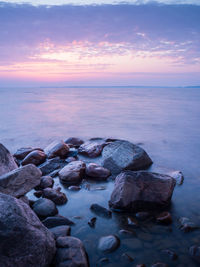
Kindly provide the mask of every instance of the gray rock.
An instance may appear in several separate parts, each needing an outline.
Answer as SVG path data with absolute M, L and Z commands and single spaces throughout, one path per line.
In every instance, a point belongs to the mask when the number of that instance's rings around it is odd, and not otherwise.
M 111 174 L 110 170 L 107 169 L 95 163 L 89 163 L 86 167 L 86 175 L 90 177 L 95 178 L 97 180 L 106 180 Z
M 62 191 L 61 193 L 61 188 L 54 189 L 52 188 L 45 188 L 43 191 L 43 197 L 51 200 L 57 205 L 61 205 L 65 204 L 68 200 L 66 196 Z
M 17 168 L 18 168 L 18 167 L 13 157 L 7 149 L 0 143 L 0 176 L 9 172 Z
M 49 159 L 56 157 L 65 158 L 67 155 L 69 151 L 69 146 L 62 141 L 55 141 L 53 142 L 48 146 L 44 149 L 45 154 L 46 154 Z
M 13 156 L 18 160 L 22 160 L 31 152 L 35 150 L 37 150 L 44 151 L 40 148 L 35 148 L 28 147 L 24 148 L 21 148 L 17 150 Z
M 60 157 L 55 157 L 55 158 L 48 160 L 38 167 L 41 171 L 43 176 L 46 175 L 47 175 L 57 170 L 57 169 L 61 169 L 62 168 L 67 164 L 65 160 L 58 158 Z
M 0 231 L 0 266 L 27 266 L 34 267 L 36 266 L 45 267 L 50 265 L 53 259 L 55 252 L 55 242 L 53 236 L 44 225 L 40 222 L 38 218 L 28 205 L 27 205 L 22 201 L 15 198 L 11 196 L 0 193 L 0 220 L 1 224 Z
M 59 176 L 60 180 L 62 183 L 70 185 L 74 185 L 81 182 L 82 181 L 85 170 L 85 163 L 81 161 L 73 161 L 67 165 L 62 169 L 59 172 Z
M 112 252 L 118 248 L 120 244 L 120 242 L 119 238 L 113 235 L 108 235 L 110 236 L 105 236 L 100 238 L 98 246 L 98 249 L 103 252 L 107 253 Z
M 40 182 L 39 186 L 38 186 L 40 189 L 51 188 L 53 187 L 54 181 L 52 177 L 50 176 L 42 176 Z
M 37 214 L 39 218 L 45 218 L 47 217 L 56 215 L 58 212 L 58 211 L 54 202 L 48 199 L 43 198 L 38 200 L 33 204 L 33 211 Z
M 102 166 L 110 170 L 112 174 L 119 174 L 121 171 L 126 170 L 140 170 L 148 168 L 152 163 L 152 161 L 148 155 L 142 148 L 127 141 L 116 141 L 114 142 L 109 144 L 103 149 L 102 156 Z
M 48 217 L 41 222 L 48 228 L 51 228 L 63 225 L 74 225 L 74 222 L 73 222 L 67 218 L 63 216 L 59 215 L 56 216 Z
M 84 141 L 82 139 L 74 137 L 71 137 L 65 140 L 65 142 L 66 144 L 76 146 L 74 147 L 78 147 L 84 143 Z
M 54 227 L 49 229 L 49 232 L 50 230 L 53 234 L 55 238 L 55 239 L 61 236 L 69 236 L 70 234 L 71 229 L 70 226 L 62 225 L 60 226 Z
M 12 171 L 1 176 L 0 177 L 0 192 L 11 195 L 17 197 L 25 195 L 28 192 L 40 183 L 41 173 L 41 171 L 34 165 L 30 164 L 20 168 L 16 169 Z
M 170 203 L 174 188 L 176 183 L 174 179 L 169 176 L 160 174 L 142 171 L 137 172 L 131 171 L 124 171 L 116 177 L 114 190 L 113 191 L 109 203 L 110 207 L 114 209 L 121 210 L 134 211 L 132 212 L 153 210 L 163 208 L 169 205 Z
M 89 265 L 86 252 L 84 247 L 82 243 L 78 238 L 72 237 L 58 237 L 56 241 L 57 248 L 56 257 L 56 266 L 69 267 L 88 267 Z
M 80 146 L 78 152 L 79 150 L 79 153 L 91 158 L 94 158 L 100 156 L 104 146 L 106 145 L 105 141 L 101 139 L 93 139 L 95 140 L 90 140 L 86 142 Z
M 107 218 L 111 218 L 112 216 L 112 212 L 107 209 L 103 207 L 98 204 L 92 204 L 90 207 L 90 208 L 96 215 Z
M 191 246 L 189 250 L 189 253 L 194 260 L 199 263 L 200 263 L 200 246 Z
M 42 151 L 39 150 L 35 150 L 31 152 L 22 160 L 21 164 L 24 165 L 22 166 L 29 164 L 33 164 L 37 166 L 38 165 L 43 163 L 46 159 L 46 154 Z

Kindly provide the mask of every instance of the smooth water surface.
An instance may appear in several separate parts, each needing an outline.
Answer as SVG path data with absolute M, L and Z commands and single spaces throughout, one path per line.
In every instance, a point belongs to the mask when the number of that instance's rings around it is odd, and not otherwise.
M 200 88 L 125 88 L 18 88 L 0 88 L 0 141 L 13 153 L 17 148 L 25 146 L 39 146 L 43 148 L 53 140 L 58 139 L 65 139 L 71 136 L 81 137 L 85 139 L 92 137 L 109 137 L 126 139 L 134 143 L 139 143 L 149 154 L 154 162 L 150 170 L 181 170 L 185 176 L 184 184 L 175 188 L 170 211 L 173 217 L 173 223 L 171 228 L 157 225 L 153 222 L 142 223 L 138 229 L 132 229 L 136 233 L 136 237 L 121 237 L 121 247 L 112 254 L 104 255 L 97 250 L 98 239 L 103 235 L 112 234 L 117 234 L 120 229 L 130 229 L 127 225 L 127 214 L 113 214 L 112 219 L 97 218 L 96 228 L 92 229 L 86 223 L 94 216 L 89 209 L 91 203 L 98 203 L 106 207 L 113 187 L 113 182 L 103 183 L 105 190 L 87 190 L 83 188 L 78 192 L 71 192 L 62 187 L 69 199 L 67 205 L 59 207 L 60 214 L 64 215 L 75 221 L 76 225 L 72 227 L 72 235 L 79 237 L 84 243 L 90 258 L 91 267 L 95 266 L 99 259 L 107 256 L 111 261 L 104 266 L 135 266 L 139 263 L 145 263 L 149 266 L 156 261 L 162 261 L 167 263 L 171 266 L 199 266 L 189 258 L 188 249 L 191 245 L 200 245 L 200 232 L 182 233 L 178 227 L 178 218 L 182 216 L 187 217 L 200 225 L 200 141 Z M 160 251 L 165 248 L 174 250 L 179 256 L 178 261 L 172 261 Z M 130 263 L 121 256 L 125 251 L 134 258 L 134 262 Z M 81 216 L 81 219 L 73 219 L 73 216 Z M 93 189 L 99 185 L 92 184 Z M 60 186 L 57 178 L 55 183 Z

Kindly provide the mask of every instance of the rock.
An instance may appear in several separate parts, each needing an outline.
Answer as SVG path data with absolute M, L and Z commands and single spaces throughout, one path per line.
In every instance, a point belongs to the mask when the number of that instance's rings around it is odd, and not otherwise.
M 27 196 L 22 196 L 18 198 L 20 200 L 27 204 L 29 207 L 30 203 L 29 200 Z
M 118 248 L 120 244 L 120 242 L 119 238 L 113 235 L 108 235 L 110 236 L 105 236 L 100 238 L 98 246 L 98 249 L 103 252 L 108 253 L 112 252 Z
M 66 164 L 65 160 L 60 159 L 59 157 L 55 157 L 55 158 L 48 160 L 41 165 L 40 164 L 39 168 L 41 171 L 43 176 L 47 175 L 55 171 L 55 170 L 63 168 L 67 163 Z
M 103 265 L 101 264 L 106 264 L 110 262 L 108 258 L 102 258 L 98 261 L 97 266 L 97 267 L 101 267 Z
M 95 140 L 90 140 L 86 142 L 80 146 L 78 152 L 79 150 L 79 153 L 91 158 L 94 158 L 100 156 L 104 146 L 106 145 L 105 141 L 100 139 L 99 140 L 93 139 Z
M 33 211 L 37 214 L 39 218 L 45 218 L 47 217 L 56 215 L 58 212 L 58 211 L 54 202 L 48 199 L 43 198 L 38 200 L 33 204 Z
M 45 267 L 50 265 L 53 259 L 55 252 L 55 242 L 53 236 L 47 229 L 39 220 L 38 218 L 28 205 L 27 205 L 22 201 L 15 198 L 11 196 L 0 193 L 0 220 L 1 224 L 0 231 L 0 266 L 38 266 Z
M 73 222 L 67 218 L 63 216 L 59 215 L 51 217 L 48 217 L 41 222 L 48 228 L 51 228 L 63 225 L 74 225 L 74 222 Z
M 57 205 L 61 205 L 65 204 L 68 200 L 65 194 L 60 191 L 62 189 L 60 188 L 55 189 L 49 188 L 45 188 L 43 191 L 43 197 L 51 200 Z
M 94 228 L 96 223 L 97 218 L 95 217 L 93 217 L 93 219 L 92 217 L 88 223 L 88 225 L 92 228 Z
M 83 177 L 85 170 L 85 163 L 81 161 L 73 161 L 67 165 L 62 169 L 59 172 L 59 177 L 61 182 L 65 184 L 72 185 L 76 185 L 74 184 L 80 183 L 83 178 Z
M 52 177 L 50 176 L 42 176 L 40 182 L 39 186 L 38 187 L 39 189 L 52 188 L 54 183 L 54 181 Z
M 76 158 L 74 157 L 68 157 L 66 160 L 67 163 L 69 163 L 77 160 L 77 156 Z
M 34 192 L 34 195 L 38 198 L 39 198 L 43 195 L 43 191 L 41 190 L 37 190 L 39 191 Z
M 0 143 L 0 176 L 5 174 L 17 168 L 18 168 L 18 167 L 13 157 L 7 149 Z
M 169 256 L 169 257 L 171 260 L 175 260 L 179 257 L 178 256 L 174 251 L 167 249 L 163 250 L 162 252 Z
M 28 147 L 24 148 L 21 148 L 17 150 L 13 156 L 18 160 L 22 160 L 30 153 L 35 150 L 37 150 L 44 151 L 40 148 L 35 148 Z
M 136 219 L 132 217 L 128 217 L 127 219 L 127 223 L 129 227 L 130 226 L 137 228 L 138 227 L 138 223 Z
M 137 219 L 143 221 L 151 217 L 151 216 L 149 212 L 137 212 L 135 215 Z
M 90 177 L 95 178 L 97 180 L 106 180 L 111 174 L 111 172 L 107 169 L 95 163 L 89 163 L 86 167 L 86 175 Z
M 168 265 L 164 263 L 159 262 L 154 264 L 150 267 L 170 267 Z
M 58 237 L 56 241 L 57 246 L 56 259 L 55 257 L 56 265 L 56 266 L 69 267 L 89 267 L 89 265 L 86 252 L 84 247 L 82 243 L 78 238 L 72 237 Z
M 133 236 L 134 235 L 135 237 L 136 233 L 135 232 L 123 229 L 122 228 L 119 232 L 120 235 L 127 236 Z
M 29 164 L 33 164 L 37 166 L 38 165 L 42 164 L 46 159 L 46 156 L 44 152 L 39 150 L 35 150 L 31 152 L 22 160 L 22 163 L 21 161 L 22 166 Z
M 78 147 L 84 143 L 84 141 L 82 139 L 74 137 L 71 137 L 65 140 L 65 142 L 66 144 L 76 146 L 74 147 Z
M 70 226 L 62 225 L 60 226 L 54 227 L 49 229 L 52 233 L 54 235 L 55 239 L 61 236 L 69 236 L 70 234 L 71 229 Z
M 166 211 L 165 211 L 161 213 L 157 216 L 156 217 L 156 221 L 159 223 L 163 224 L 168 225 L 172 223 L 172 218 L 170 213 Z
M 172 171 L 174 172 L 170 172 L 168 175 L 175 179 L 177 184 L 180 185 L 182 185 L 184 181 L 184 177 L 182 172 L 180 171 Z
M 127 141 L 116 141 L 114 142 L 109 144 L 103 149 L 102 156 L 102 166 L 110 170 L 112 174 L 119 174 L 121 171 L 126 170 L 140 170 L 148 168 L 152 163 L 152 161 L 146 152 L 141 148 Z
M 67 160 L 68 159 L 70 158 L 68 157 L 73 158 L 76 160 L 76 158 L 78 154 L 78 150 L 74 148 L 70 148 L 67 156 L 68 156 Z
M 28 192 L 40 183 L 41 173 L 41 171 L 34 165 L 30 164 L 20 168 L 18 168 L 1 176 L 0 177 L 0 192 L 11 195 L 17 197 L 25 195 Z
M 64 158 L 68 155 L 69 150 L 69 146 L 62 141 L 55 141 L 53 142 L 44 149 L 45 154 L 46 154 L 49 159 L 57 157 Z
M 119 210 L 125 210 L 133 212 L 153 210 L 163 208 L 169 205 L 175 185 L 176 183 L 174 179 L 169 176 L 160 174 L 142 171 L 137 172 L 131 171 L 124 171 L 116 177 L 115 186 L 110 199 L 109 204 L 111 208 Z
M 185 232 L 190 232 L 199 228 L 198 226 L 193 223 L 190 219 L 185 217 L 181 217 L 179 220 L 180 224 L 180 229 Z
M 194 260 L 199 263 L 200 263 L 200 246 L 191 246 L 189 250 L 189 253 Z
M 107 218 L 111 218 L 112 216 L 112 212 L 107 209 L 103 207 L 98 204 L 94 203 L 96 204 L 92 204 L 90 207 L 90 208 L 96 215 Z
M 68 190 L 73 191 L 78 191 L 82 188 L 79 186 L 70 186 L 69 185 Z

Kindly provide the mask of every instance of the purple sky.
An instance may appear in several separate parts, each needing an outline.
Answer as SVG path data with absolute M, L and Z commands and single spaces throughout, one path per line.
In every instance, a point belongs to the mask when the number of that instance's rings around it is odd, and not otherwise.
M 24 4 L 0 3 L 0 86 L 37 85 L 150 85 L 179 86 L 200 84 L 200 6 L 196 5 L 147 4 L 140 5 L 132 4 L 74 6 L 70 5 L 50 6 L 35 6 Z

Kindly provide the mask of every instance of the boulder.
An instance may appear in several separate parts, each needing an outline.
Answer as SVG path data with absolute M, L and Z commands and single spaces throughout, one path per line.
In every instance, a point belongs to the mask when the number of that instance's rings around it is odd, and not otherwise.
M 120 244 L 120 242 L 119 238 L 114 235 L 108 235 L 110 236 L 105 236 L 100 238 L 98 246 L 98 249 L 103 252 L 107 253 L 112 252 L 118 248 Z
M 71 145 L 77 147 L 78 147 L 84 143 L 84 141 L 82 139 L 74 137 L 71 137 L 65 140 L 65 142 L 66 144 Z
M 45 153 L 49 159 L 56 157 L 65 158 L 67 155 L 69 151 L 69 146 L 62 141 L 56 141 L 52 142 L 49 146 L 47 146 L 44 150 Z
M 66 217 L 59 215 L 55 215 L 57 216 L 48 217 L 41 222 L 48 228 L 51 228 L 63 225 L 74 225 L 74 222 L 73 222 L 67 218 Z
M 82 181 L 85 170 L 85 163 L 81 161 L 73 161 L 67 165 L 62 169 L 60 170 L 58 174 L 59 174 L 60 181 L 65 184 L 72 185 L 74 185 L 81 182 Z
M 69 267 L 89 267 L 89 265 L 87 255 L 84 247 L 82 241 L 77 238 L 68 236 L 66 237 L 58 237 L 56 241 L 57 248 L 56 257 L 56 266 Z
M 110 170 L 112 174 L 116 175 L 117 174 L 124 170 L 134 170 L 134 171 L 148 168 L 152 163 L 152 161 L 148 155 L 142 148 L 127 141 L 116 141 L 109 144 L 103 149 L 102 156 L 102 166 Z
M 29 164 L 33 164 L 37 166 L 38 165 L 42 164 L 46 159 L 46 155 L 43 151 L 37 150 L 35 150 L 31 152 L 22 160 L 21 164 L 24 165 L 22 166 Z
M 40 183 L 41 173 L 41 171 L 34 165 L 32 163 L 21 168 L 16 169 L 12 171 L 1 176 L 0 177 L 0 192 L 7 194 L 9 194 L 16 197 L 19 197 L 24 195 Z
M 65 194 L 61 192 L 61 188 L 54 189 L 52 188 L 47 188 L 43 190 L 43 197 L 51 200 L 57 205 L 61 205 L 65 204 L 68 200 Z
M 45 175 L 49 175 L 51 173 L 64 167 L 67 163 L 65 160 L 58 158 L 60 157 L 55 157 L 55 158 L 48 160 L 41 165 L 37 167 L 41 170 L 43 176 Z
M 111 174 L 111 172 L 107 169 L 95 163 L 89 163 L 86 167 L 86 175 L 90 177 L 95 178 L 97 180 L 106 180 Z
M 172 177 L 165 175 L 161 174 L 142 171 L 135 172 L 133 171 L 124 171 L 116 177 L 115 186 L 110 199 L 109 204 L 111 208 L 119 210 L 124 210 L 133 212 L 142 211 L 146 211 L 158 209 L 162 209 L 170 204 L 171 199 L 176 182 Z
M 35 148 L 27 147 L 25 148 L 21 148 L 16 151 L 13 156 L 18 160 L 22 160 L 30 153 L 35 150 L 44 151 L 40 148 Z
M 25 266 L 34 267 L 36 266 L 45 267 L 50 265 L 53 259 L 55 252 L 55 243 L 53 235 L 48 230 L 40 221 L 31 208 L 22 201 L 15 198 L 11 196 L 0 193 L 0 221 L 1 225 L 0 230 L 0 266 Z
M 90 140 L 86 142 L 79 147 L 79 153 L 91 158 L 94 158 L 100 156 L 104 146 L 106 145 L 105 141 L 102 139 L 92 139 L 94 140 Z
M 50 200 L 45 198 L 42 198 L 38 200 L 33 204 L 33 211 L 37 214 L 40 219 L 45 218 L 47 217 L 56 215 L 58 212 L 58 211 L 54 202 Z
M 18 167 L 13 157 L 7 149 L 0 143 L 0 176 L 13 170 L 17 168 L 18 168 Z

